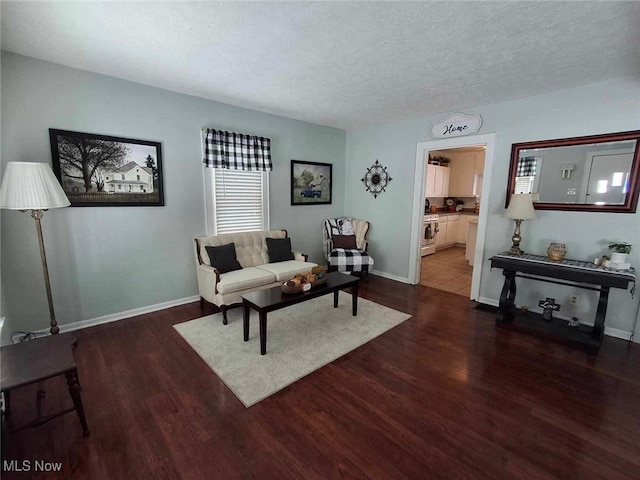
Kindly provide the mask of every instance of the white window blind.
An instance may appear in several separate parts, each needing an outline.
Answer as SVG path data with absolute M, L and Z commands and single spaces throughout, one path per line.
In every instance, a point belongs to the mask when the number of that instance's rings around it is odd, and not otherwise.
M 212 176 L 210 184 L 213 188 L 208 189 L 207 195 L 212 202 L 212 208 L 208 209 L 212 218 L 207 223 L 213 225 L 213 234 L 233 233 L 268 229 L 268 173 L 260 171 L 250 171 L 223 169 L 205 169 Z
M 524 177 L 516 177 L 516 182 L 515 186 L 514 193 L 519 194 L 527 194 L 532 193 L 532 190 L 535 177 L 531 176 L 526 176 Z

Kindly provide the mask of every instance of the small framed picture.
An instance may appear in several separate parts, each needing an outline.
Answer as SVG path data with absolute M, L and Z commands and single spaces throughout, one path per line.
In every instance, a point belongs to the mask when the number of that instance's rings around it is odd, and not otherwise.
M 161 144 L 157 142 L 53 129 L 49 129 L 52 154 L 53 169 L 72 206 L 164 206 Z
M 332 204 L 332 164 L 312 162 L 297 160 L 291 160 L 291 205 L 307 205 Z

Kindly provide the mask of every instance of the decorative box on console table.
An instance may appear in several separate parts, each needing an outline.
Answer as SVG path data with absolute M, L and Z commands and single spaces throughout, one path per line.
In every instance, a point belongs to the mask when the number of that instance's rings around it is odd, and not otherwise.
M 497 324 L 518 324 L 585 344 L 594 349 L 599 348 L 603 338 L 608 299 L 610 288 L 628 289 L 630 283 L 633 283 L 632 294 L 635 288 L 635 271 L 615 271 L 587 262 L 573 260 L 551 261 L 547 257 L 527 254 L 519 256 L 504 252 L 490 258 L 491 267 L 502 268 L 505 279 L 500 298 L 499 309 L 496 319 Z M 569 326 L 568 322 L 547 315 L 548 321 L 543 320 L 542 316 L 530 313 L 524 318 L 515 316 L 516 277 L 525 278 L 544 282 L 565 285 L 585 289 L 599 291 L 599 297 L 594 326 Z

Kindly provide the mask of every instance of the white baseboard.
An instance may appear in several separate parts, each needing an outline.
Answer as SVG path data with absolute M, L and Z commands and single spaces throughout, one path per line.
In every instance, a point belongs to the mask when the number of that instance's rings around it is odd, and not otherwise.
M 477 301 L 477 302 L 488 305 L 496 307 L 500 306 L 499 305 L 499 301 L 497 300 L 492 299 L 484 297 L 480 297 Z
M 604 333 L 606 335 L 625 340 L 631 340 L 632 336 L 632 332 L 630 332 L 610 327 L 605 326 Z M 480 303 L 490 305 L 495 307 L 499 306 L 499 300 L 490 299 L 485 297 L 481 297 L 478 301 Z M 535 313 L 542 313 L 541 309 L 534 308 L 530 308 L 528 309 Z M 581 320 L 580 323 L 589 326 L 593 326 L 595 322 L 586 322 Z M 566 320 L 570 320 L 570 318 L 562 315 L 553 315 L 556 317 Z
M 379 276 L 385 278 L 408 284 L 412 284 L 411 283 L 408 278 L 396 276 L 388 273 L 375 270 L 368 272 L 373 275 Z
M 193 302 L 200 300 L 199 295 L 165 302 L 149 306 L 137 308 L 131 310 L 80 321 L 67 324 L 60 324 L 60 333 L 68 332 L 108 323 L 149 313 Z M 46 333 L 50 330 L 48 328 L 37 331 L 39 333 Z

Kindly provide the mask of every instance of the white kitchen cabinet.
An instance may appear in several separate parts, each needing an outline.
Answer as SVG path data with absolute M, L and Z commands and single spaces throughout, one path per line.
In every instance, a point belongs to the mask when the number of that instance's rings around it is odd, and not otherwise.
M 448 217 L 449 221 L 448 222 L 447 229 L 445 237 L 445 245 L 451 245 L 456 243 L 458 238 L 459 215 L 453 215 Z
M 439 227 L 439 231 L 436 238 L 436 248 L 444 248 L 459 243 L 460 214 L 455 214 L 451 215 L 441 215 L 438 222 Z
M 460 217 L 457 233 L 457 243 L 466 244 L 467 240 L 468 224 L 469 226 L 469 219 L 475 216 L 461 214 Z
M 436 249 L 443 247 L 445 245 L 445 241 L 448 228 L 448 222 L 442 220 L 442 217 L 438 223 L 438 231 L 435 243 Z
M 436 165 L 429 164 L 427 165 L 426 188 L 426 197 L 445 197 L 449 195 L 449 180 L 450 176 L 448 167 L 444 167 Z

